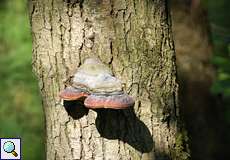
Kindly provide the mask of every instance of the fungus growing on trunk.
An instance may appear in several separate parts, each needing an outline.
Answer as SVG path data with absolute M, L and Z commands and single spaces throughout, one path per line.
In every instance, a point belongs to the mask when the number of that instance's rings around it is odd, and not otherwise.
M 64 99 L 65 100 L 70 100 L 68 101 L 74 100 L 78 100 L 80 99 L 88 96 L 88 93 L 84 90 L 83 90 L 76 88 L 69 86 L 71 87 L 68 87 L 64 90 L 60 92 L 60 97 Z
M 78 100 L 86 97 L 84 103 L 87 108 L 102 108 L 123 109 L 132 106 L 134 102 L 133 98 L 123 92 L 121 81 L 118 78 L 114 77 L 111 70 L 97 58 L 88 58 L 79 68 L 75 74 L 72 82 L 71 86 L 67 88 L 60 92 L 60 97 L 65 100 Z
M 123 94 L 113 95 L 98 95 L 92 94 L 87 97 L 84 102 L 84 105 L 89 108 L 111 108 L 120 109 L 124 109 L 128 107 L 133 105 L 134 103 L 133 99 L 129 96 L 127 94 L 121 93 Z

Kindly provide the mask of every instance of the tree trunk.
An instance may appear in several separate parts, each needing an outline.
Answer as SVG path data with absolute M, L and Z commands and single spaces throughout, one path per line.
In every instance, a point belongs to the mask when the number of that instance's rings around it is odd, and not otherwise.
M 217 98 L 210 93 L 210 89 L 214 78 L 215 72 L 211 64 L 212 50 L 212 45 L 210 39 L 209 26 L 208 24 L 206 11 L 202 7 L 198 0 L 172 0 L 172 14 L 173 30 L 175 41 L 175 45 L 177 61 L 178 79 L 179 79 L 180 91 L 179 96 L 182 116 L 184 117 L 185 122 L 189 135 L 192 139 L 191 144 L 191 149 L 192 157 L 196 160 L 201 160 L 206 159 L 210 160 L 217 159 L 222 159 L 219 157 L 217 158 L 217 154 L 221 155 L 220 152 L 220 139 L 221 127 L 223 123 L 220 119 L 219 115 L 221 106 L 218 109 L 217 102 Z
M 38 78 L 43 100 L 46 122 L 47 140 L 46 138 L 47 160 L 58 159 L 62 160 L 79 159 L 106 159 L 111 160 L 124 159 L 154 159 L 158 160 L 179 159 L 189 159 L 186 142 L 186 137 L 179 124 L 178 119 L 177 90 L 174 46 L 172 40 L 170 19 L 166 2 L 161 0 L 154 1 L 150 0 L 143 1 L 137 0 L 71 0 L 30 0 L 30 18 L 32 26 L 33 44 L 33 68 Z M 115 75 L 125 83 L 125 91 L 134 97 L 135 101 L 134 109 L 114 110 L 107 109 L 89 110 L 77 102 L 62 102 L 58 95 L 65 86 L 65 80 L 72 75 L 85 59 L 85 58 L 97 56 L 106 64 L 110 66 Z

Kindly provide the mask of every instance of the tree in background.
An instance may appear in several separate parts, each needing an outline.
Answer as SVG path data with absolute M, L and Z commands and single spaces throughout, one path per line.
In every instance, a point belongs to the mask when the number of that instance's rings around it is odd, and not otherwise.
M 215 76 L 215 71 L 212 65 L 211 61 L 213 50 L 211 39 L 210 28 L 208 20 L 207 12 L 201 5 L 199 0 L 172 0 L 172 16 L 177 62 L 178 75 L 180 88 L 180 104 L 183 117 L 184 118 L 189 135 L 192 139 L 191 144 L 191 149 L 192 157 L 196 160 L 200 160 L 209 159 L 207 160 L 221 159 L 222 154 L 224 151 L 224 146 L 222 146 L 221 135 L 223 131 L 224 122 L 221 113 L 221 106 L 218 106 L 217 98 L 211 94 L 210 90 Z
M 144 1 L 124 0 L 111 1 L 101 0 L 88 0 L 83 1 L 73 0 L 31 0 L 29 4 L 30 8 L 30 19 L 32 27 L 33 45 L 33 63 L 34 71 L 38 78 L 43 99 L 43 103 L 46 120 L 47 139 L 46 143 L 47 153 L 47 159 L 114 159 L 189 159 L 189 155 L 187 151 L 186 137 L 181 128 L 179 121 L 179 108 L 178 108 L 175 60 L 175 55 L 171 29 L 170 18 L 166 1 L 159 0 L 155 1 L 149 0 Z M 64 82 L 68 77 L 74 73 L 86 57 L 97 56 L 106 64 L 110 66 L 116 76 L 120 78 L 125 84 L 125 90 L 131 94 L 136 100 L 134 109 L 122 110 L 111 110 L 107 109 L 97 110 L 88 110 L 82 106 L 74 102 L 65 104 L 66 108 L 64 108 L 58 95 L 60 90 L 65 87 Z

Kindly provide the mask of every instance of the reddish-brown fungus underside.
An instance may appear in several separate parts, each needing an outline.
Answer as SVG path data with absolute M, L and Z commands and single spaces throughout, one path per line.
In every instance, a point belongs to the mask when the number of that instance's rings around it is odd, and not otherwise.
M 60 95 L 60 99 L 61 98 L 68 101 L 77 100 L 82 99 L 80 98 L 84 98 L 88 96 L 88 93 L 82 90 L 72 87 L 67 87 L 67 88 L 60 92 L 59 97 Z
M 104 95 L 90 95 L 85 99 L 84 104 L 87 108 L 97 109 L 98 108 L 103 108 L 120 109 L 125 109 L 134 105 L 134 101 L 133 98 L 126 94 L 121 94 L 119 95 L 108 95 L 110 96 Z

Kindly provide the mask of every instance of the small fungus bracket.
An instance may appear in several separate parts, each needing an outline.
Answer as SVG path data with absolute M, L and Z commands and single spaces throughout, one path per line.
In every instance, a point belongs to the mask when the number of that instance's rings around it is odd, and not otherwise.
M 130 107 L 134 105 L 134 101 L 132 97 L 127 94 L 123 92 L 123 85 L 121 81 L 113 75 L 111 69 L 104 64 L 97 58 L 88 58 L 78 69 L 77 71 L 71 79 L 71 85 L 60 92 L 60 97 L 67 101 L 72 101 L 77 100 L 84 101 L 85 107 L 93 109 L 101 108 L 120 109 L 125 109 Z

